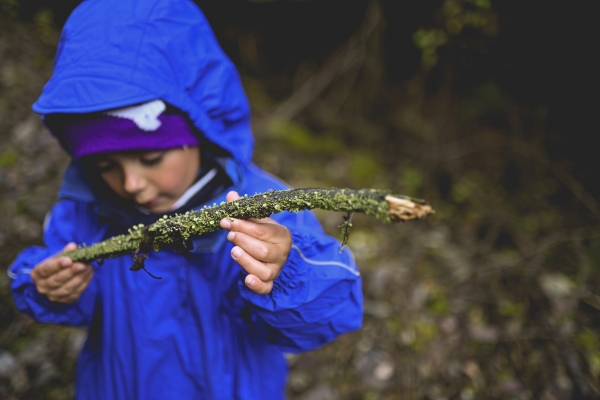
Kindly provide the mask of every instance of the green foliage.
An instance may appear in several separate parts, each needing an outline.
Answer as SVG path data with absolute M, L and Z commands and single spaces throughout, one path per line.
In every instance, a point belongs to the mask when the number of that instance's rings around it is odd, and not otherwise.
M 348 173 L 352 177 L 358 187 L 363 187 L 373 185 L 373 183 L 377 181 L 377 177 L 382 175 L 383 169 L 380 162 L 380 158 L 366 151 L 356 151 L 351 154 L 350 163 Z
M 431 299 L 428 308 L 434 315 L 446 315 L 450 310 L 450 305 L 447 297 L 445 293 L 439 287 L 435 287 L 430 293 L 430 297 Z
M 423 184 L 423 178 L 422 174 L 418 169 L 408 166 L 403 168 L 401 172 L 401 179 L 400 179 L 403 189 L 404 193 L 410 193 L 416 195 L 420 195 Z
M 459 106 L 460 112 L 465 121 L 477 121 L 488 116 L 501 114 L 506 103 L 506 99 L 500 87 L 495 82 L 486 82 L 473 90 L 472 94 L 464 99 Z
M 575 338 L 575 342 L 585 350 L 583 351 L 597 351 L 600 347 L 600 339 L 598 335 L 590 329 L 586 328 L 578 333 Z
M 18 4 L 19 4 L 18 0 L 0 0 L 0 8 L 1 14 L 9 18 L 15 18 L 17 15 Z
M 587 353 L 587 360 L 590 366 L 591 371 L 597 378 L 600 374 L 600 351 L 596 350 L 593 350 Z
M 437 337 L 439 330 L 436 324 L 431 321 L 427 319 L 421 319 L 416 321 L 412 326 L 416 334 L 416 340 L 412 343 L 411 347 L 414 351 L 419 352 L 423 351 L 428 344 L 435 338 Z
M 446 44 L 448 39 L 445 31 L 441 29 L 421 28 L 412 35 L 413 42 L 422 52 L 422 57 L 421 62 L 423 67 L 427 70 L 435 66 L 438 62 L 438 56 L 437 52 L 438 48 Z
M 54 44 L 57 39 L 57 30 L 54 24 L 53 19 L 54 19 L 52 11 L 48 9 L 40 9 L 34 17 L 34 22 L 38 32 L 38 36 L 40 40 L 47 44 Z
M 273 101 L 266 92 L 263 84 L 257 79 L 246 76 L 242 80 L 244 89 L 249 99 L 250 104 L 254 112 L 265 112 L 269 110 L 269 108 L 273 106 Z M 278 128 L 279 127 L 275 126 L 274 128 L 277 132 Z
M 500 315 L 508 317 L 514 317 L 518 318 L 522 317 L 525 313 L 526 309 L 524 304 L 518 302 L 514 302 L 507 299 L 503 299 L 500 303 L 498 309 Z
M 293 151 L 309 154 L 317 154 L 330 155 L 340 151 L 344 148 L 343 144 L 335 137 L 328 135 L 317 136 L 305 126 L 294 122 L 280 119 L 274 119 L 269 126 L 269 132 L 273 137 L 278 139 L 286 147 Z
M 491 3 L 489 0 L 468 0 L 464 1 L 458 0 L 445 0 L 442 7 L 443 13 L 446 18 L 445 23 L 445 27 L 448 33 L 452 35 L 459 35 L 465 27 L 484 28 L 489 23 L 493 15 L 490 13 Z
M 497 18 L 495 13 L 491 9 L 491 0 L 444 0 L 441 9 L 442 20 L 437 27 L 419 28 L 412 36 L 413 42 L 417 48 L 421 49 L 421 64 L 423 69 L 427 71 L 434 67 L 439 62 L 438 50 L 445 46 L 452 46 L 461 45 L 460 34 L 467 28 L 476 30 L 488 37 L 495 37 L 497 33 Z
M 378 400 L 379 398 L 379 396 L 377 392 L 373 391 L 367 391 L 362 398 L 364 400 Z
M 5 169 L 9 168 L 13 166 L 17 163 L 19 159 L 19 154 L 14 150 L 10 149 L 5 151 L 0 154 L 0 169 Z

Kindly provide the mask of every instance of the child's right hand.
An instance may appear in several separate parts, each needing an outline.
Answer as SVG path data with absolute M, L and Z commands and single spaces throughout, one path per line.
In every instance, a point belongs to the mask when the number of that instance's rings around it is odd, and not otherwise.
M 91 265 L 78 262 L 73 262 L 70 258 L 56 255 L 41 262 L 35 266 L 30 275 L 36 286 L 38 292 L 44 295 L 50 300 L 54 302 L 68 304 L 77 301 L 83 292 L 88 286 L 94 274 L 94 270 Z M 77 247 L 75 243 L 69 243 L 62 251 L 75 250 Z

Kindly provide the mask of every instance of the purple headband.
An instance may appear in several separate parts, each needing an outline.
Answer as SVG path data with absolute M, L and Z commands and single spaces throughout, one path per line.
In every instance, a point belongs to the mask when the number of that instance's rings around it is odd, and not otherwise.
M 76 121 L 67 125 L 56 133 L 64 147 L 71 155 L 75 159 L 99 153 L 133 151 L 164 150 L 187 146 L 199 146 L 199 139 L 188 121 L 182 114 L 162 114 L 167 106 L 160 100 L 155 100 L 141 105 L 108 111 L 99 115 L 95 114 L 89 118 Z

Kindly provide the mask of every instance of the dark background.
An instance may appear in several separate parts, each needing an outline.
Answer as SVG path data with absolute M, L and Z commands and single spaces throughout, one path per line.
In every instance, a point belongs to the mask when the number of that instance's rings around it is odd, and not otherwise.
M 290 358 L 289 398 L 310 399 L 431 399 L 512 398 L 533 399 L 592 398 L 600 392 L 600 243 L 598 166 L 594 136 L 599 132 L 597 109 L 597 2 L 588 1 L 563 2 L 476 0 L 397 1 L 389 0 L 337 0 L 273 1 L 215 0 L 199 2 L 225 51 L 238 67 L 254 111 L 257 163 L 295 186 L 378 187 L 428 199 L 438 211 L 434 218 L 400 226 L 384 226 L 359 216 L 349 242 L 364 276 L 366 305 L 364 327 L 317 351 Z M 1 1 L 0 31 L 0 260 L 6 267 L 24 245 L 40 243 L 42 218 L 51 206 L 66 158 L 29 109 L 50 74 L 58 32 L 77 1 Z M 6 278 L 0 278 L 0 398 L 71 398 L 73 361 L 85 333 L 75 329 L 38 325 L 14 311 Z M 335 235 L 342 216 L 317 213 L 328 232 Z
M 500 29 L 494 40 L 484 44 L 485 50 L 472 43 L 472 48 L 442 49 L 444 60 L 454 66 L 453 88 L 463 94 L 490 80 L 495 82 L 517 103 L 530 106 L 545 105 L 548 115 L 547 126 L 556 136 L 549 145 L 554 156 L 564 159 L 596 197 L 600 196 L 600 185 L 596 184 L 595 172 L 596 160 L 594 148 L 590 146 L 592 134 L 598 134 L 600 125 L 594 112 L 597 108 L 597 73 L 599 65 L 594 56 L 600 42 L 595 22 L 598 15 L 598 4 L 592 1 L 561 2 L 551 5 L 538 1 L 494 1 L 493 7 Z M 239 36 L 253 34 L 259 39 L 260 63 L 247 71 L 266 79 L 270 76 L 293 76 L 297 66 L 308 59 L 320 63 L 351 36 L 362 23 L 368 0 L 346 0 L 300 1 L 196 0 L 213 27 L 225 51 L 244 72 L 245 66 L 239 56 Z M 416 75 L 420 67 L 420 53 L 410 36 L 420 28 L 439 25 L 439 11 L 442 1 L 407 1 L 381 0 L 386 22 L 383 41 L 386 78 L 399 85 Z M 31 21 L 40 10 L 51 10 L 54 26 L 59 30 L 79 1 L 46 1 L 20 0 L 17 13 L 23 21 Z M 433 92 L 438 88 L 442 66 L 430 73 L 427 89 Z M 465 42 L 478 40 L 465 31 Z

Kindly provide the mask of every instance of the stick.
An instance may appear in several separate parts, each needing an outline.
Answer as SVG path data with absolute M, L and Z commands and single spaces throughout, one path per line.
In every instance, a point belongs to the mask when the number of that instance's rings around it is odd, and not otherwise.
M 387 191 L 371 189 L 354 190 L 350 189 L 340 189 L 305 188 L 297 189 L 270 191 L 249 197 L 246 196 L 231 202 L 213 206 L 171 217 L 164 216 L 149 226 L 138 225 L 130 229 L 128 235 L 116 236 L 88 247 L 83 247 L 60 254 L 78 262 L 87 262 L 117 257 L 127 254 L 134 254 L 134 263 L 132 270 L 143 269 L 145 259 L 151 250 L 159 251 L 173 244 L 176 251 L 187 251 L 193 248 L 190 238 L 220 229 L 220 221 L 224 218 L 236 219 L 263 218 L 284 211 L 297 212 L 305 210 L 320 209 L 329 211 L 358 212 L 372 216 L 383 222 L 397 222 L 418 219 L 436 213 L 426 201 L 398 195 L 391 194 Z

